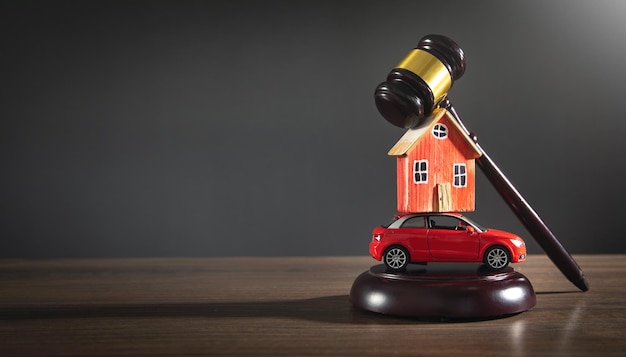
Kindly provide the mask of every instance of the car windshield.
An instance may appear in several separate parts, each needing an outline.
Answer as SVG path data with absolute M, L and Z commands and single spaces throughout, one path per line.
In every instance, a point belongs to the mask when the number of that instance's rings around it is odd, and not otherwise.
M 481 232 L 485 232 L 487 229 L 478 224 L 474 221 L 465 216 L 464 215 L 462 219 L 469 223 L 470 225 L 474 226 L 477 230 Z

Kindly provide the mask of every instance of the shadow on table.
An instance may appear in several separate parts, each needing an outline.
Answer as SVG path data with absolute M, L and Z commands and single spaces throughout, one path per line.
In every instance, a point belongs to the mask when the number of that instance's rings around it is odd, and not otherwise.
M 191 318 L 276 318 L 299 319 L 331 323 L 360 324 L 412 324 L 431 321 L 421 321 L 416 319 L 382 315 L 356 309 L 350 304 L 347 295 L 340 295 L 298 300 L 262 302 L 175 303 L 155 304 L 117 304 L 95 305 L 78 304 L 70 305 L 46 305 L 5 307 L 0 310 L 0 320 L 63 319 L 96 318 L 164 318 L 178 317 Z

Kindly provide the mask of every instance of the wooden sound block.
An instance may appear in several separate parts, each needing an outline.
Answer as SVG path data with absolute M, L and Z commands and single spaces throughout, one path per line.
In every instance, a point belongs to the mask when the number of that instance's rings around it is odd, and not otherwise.
M 454 264 L 431 263 L 427 266 L 410 265 L 406 271 L 398 273 L 388 271 L 384 264 L 373 266 L 354 280 L 350 295 L 350 301 L 356 308 L 383 314 L 431 319 L 489 319 L 510 316 L 530 309 L 536 305 L 535 292 L 529 280 L 522 274 L 510 267 L 497 271 L 490 270 L 483 265 L 477 264 L 454 263 Z

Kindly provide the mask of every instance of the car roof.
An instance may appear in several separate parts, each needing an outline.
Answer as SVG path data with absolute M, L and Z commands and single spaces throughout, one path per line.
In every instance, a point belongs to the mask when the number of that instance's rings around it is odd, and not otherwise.
M 400 213 L 393 215 L 398 219 L 409 216 L 436 216 L 434 215 L 442 216 L 446 216 L 463 217 L 463 215 L 459 213 L 455 212 L 431 212 L 429 213 Z
M 476 229 L 482 232 L 486 231 L 487 229 L 482 227 L 475 222 L 459 213 L 455 212 L 429 212 L 425 213 L 399 213 L 394 215 L 395 220 L 387 226 L 382 227 L 389 228 L 399 228 L 406 221 L 412 218 L 417 217 L 453 217 L 462 220 L 471 225 Z

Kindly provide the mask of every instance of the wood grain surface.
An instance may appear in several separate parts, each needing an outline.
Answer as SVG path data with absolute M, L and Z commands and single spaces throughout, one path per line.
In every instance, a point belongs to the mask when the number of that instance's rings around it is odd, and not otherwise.
M 243 355 L 266 356 L 573 356 L 626 356 L 626 255 L 583 255 L 574 257 L 586 274 L 592 288 L 587 292 L 581 292 L 564 277 L 545 256 L 537 255 L 513 267 L 531 280 L 537 295 L 537 306 L 530 311 L 501 319 L 451 322 L 427 321 L 374 314 L 354 309 L 348 301 L 348 295 L 354 278 L 377 262 L 368 257 L 323 257 L 134 259 L 0 260 L 0 356 L 224 356 Z

